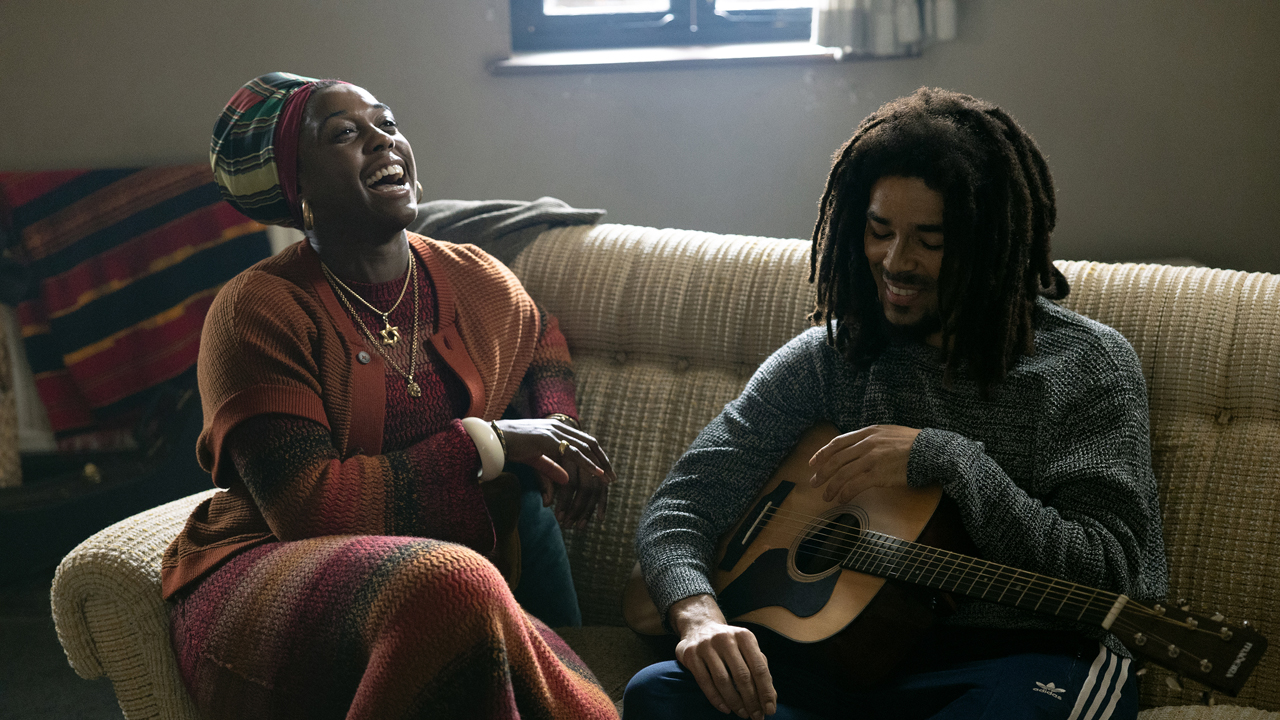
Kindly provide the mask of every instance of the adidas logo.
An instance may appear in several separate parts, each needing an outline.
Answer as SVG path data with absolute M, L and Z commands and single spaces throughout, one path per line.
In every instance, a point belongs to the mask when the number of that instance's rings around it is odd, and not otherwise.
M 1056 687 L 1053 682 L 1046 683 L 1036 682 L 1036 688 L 1033 688 L 1033 691 L 1042 693 L 1050 696 L 1061 701 L 1062 695 L 1066 692 L 1065 688 Z

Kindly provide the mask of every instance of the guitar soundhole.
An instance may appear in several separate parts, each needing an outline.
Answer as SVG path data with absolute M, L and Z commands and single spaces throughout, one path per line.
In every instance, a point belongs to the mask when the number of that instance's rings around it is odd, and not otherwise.
M 798 572 L 805 575 L 819 575 L 840 564 L 849 554 L 860 532 L 860 521 L 854 514 L 845 513 L 831 518 L 825 518 L 823 523 L 812 528 L 796 549 L 795 558 L 795 565 Z

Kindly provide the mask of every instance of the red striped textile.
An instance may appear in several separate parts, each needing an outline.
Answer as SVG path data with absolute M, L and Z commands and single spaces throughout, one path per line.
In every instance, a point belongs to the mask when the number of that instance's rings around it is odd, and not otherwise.
M 207 164 L 151 168 L 0 173 L 0 201 L 6 204 L 36 280 L 17 310 L 29 361 L 54 431 L 62 436 L 117 426 L 146 404 L 147 391 L 188 371 L 195 364 L 204 316 L 218 288 L 232 276 L 270 253 L 264 229 L 222 201 Z
M 19 173 L 0 173 L 0 184 L 4 189 L 6 199 L 11 207 L 18 207 L 53 190 L 69 181 L 86 174 L 89 170 L 65 170 L 59 171 Z

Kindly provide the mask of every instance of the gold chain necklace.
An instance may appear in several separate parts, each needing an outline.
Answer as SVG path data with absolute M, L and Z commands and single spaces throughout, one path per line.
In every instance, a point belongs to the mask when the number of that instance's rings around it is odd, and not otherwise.
M 371 310 L 382 317 L 385 326 L 379 333 L 382 339 L 382 344 L 393 348 L 401 338 L 399 328 L 390 324 L 389 319 L 389 314 L 395 311 L 403 298 L 412 278 L 413 260 L 410 250 L 409 264 L 409 271 L 406 276 L 406 281 L 397 300 L 389 310 L 385 312 L 379 310 L 340 280 L 321 262 L 328 278 L 335 282 L 345 291 L 353 296 Z M 373 344 L 377 345 L 376 339 Z M 338 293 L 341 298 L 342 293 Z
M 335 293 L 356 321 L 376 350 L 393 369 L 406 379 L 408 395 L 413 398 L 419 398 L 422 394 L 420 385 L 414 381 L 413 377 L 416 367 L 417 342 L 420 318 L 419 303 L 419 292 L 415 289 L 413 306 L 414 318 L 413 327 L 409 341 L 411 346 L 408 372 L 402 369 L 381 346 L 342 292 Z M 326 277 L 331 283 L 336 282 L 346 288 L 322 261 L 321 266 Z M 411 254 L 406 287 L 415 277 L 416 267 Z M 398 331 L 395 336 L 398 340 Z M 395 343 L 384 343 L 390 345 Z

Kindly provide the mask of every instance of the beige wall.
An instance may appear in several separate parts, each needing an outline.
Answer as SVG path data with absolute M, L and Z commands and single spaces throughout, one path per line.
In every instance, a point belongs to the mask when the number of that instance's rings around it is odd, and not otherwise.
M 242 82 L 269 69 L 344 78 L 366 86 L 395 109 L 415 146 L 428 196 L 469 198 L 557 196 L 573 204 L 608 208 L 610 221 L 751 234 L 807 237 L 831 154 L 863 116 L 883 102 L 925 84 L 960 89 L 1004 105 L 1036 136 L 1050 160 L 1060 192 L 1056 257 L 1111 260 L 1190 256 L 1221 267 L 1280 272 L 1280 54 L 1280 2 L 1270 0 L 961 0 L 961 39 L 915 59 L 823 65 L 767 65 L 713 69 L 491 77 L 483 64 L 508 46 L 506 0 L 223 0 L 197 3 L 186 0 L 0 0 L 0 170 L 197 162 L 204 159 L 210 128 L 223 103 Z

